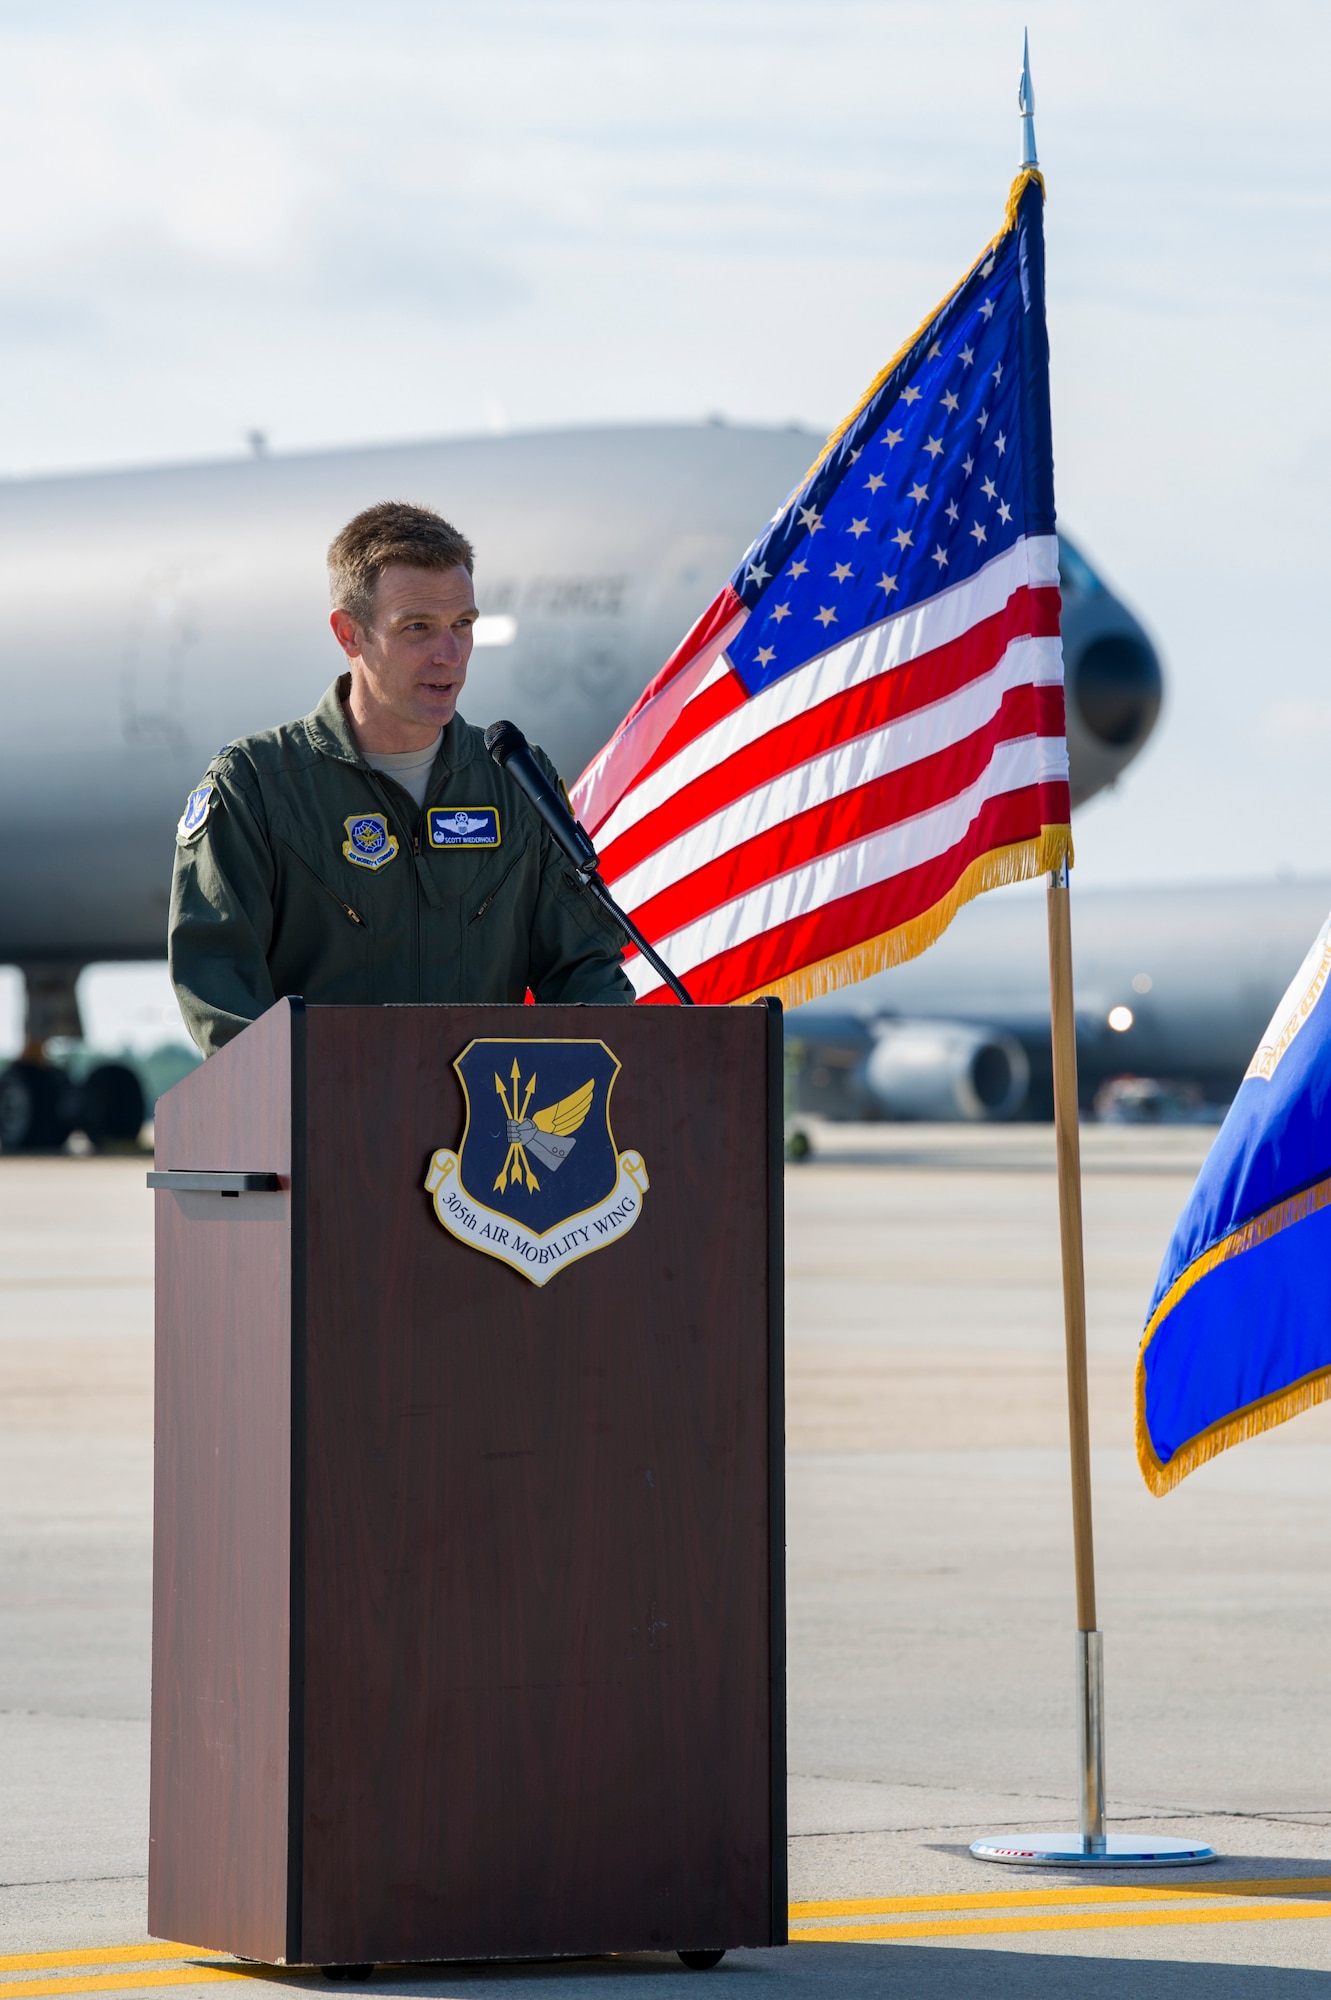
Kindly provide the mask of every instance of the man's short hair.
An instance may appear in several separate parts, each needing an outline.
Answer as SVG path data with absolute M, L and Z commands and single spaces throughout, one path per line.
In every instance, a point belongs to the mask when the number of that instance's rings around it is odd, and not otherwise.
M 387 566 L 398 564 L 424 570 L 443 571 L 460 566 L 473 573 L 474 551 L 468 539 L 437 513 L 425 507 L 403 502 L 383 502 L 364 510 L 347 523 L 330 545 L 327 556 L 332 608 L 345 610 L 365 630 L 373 627 L 379 577 Z

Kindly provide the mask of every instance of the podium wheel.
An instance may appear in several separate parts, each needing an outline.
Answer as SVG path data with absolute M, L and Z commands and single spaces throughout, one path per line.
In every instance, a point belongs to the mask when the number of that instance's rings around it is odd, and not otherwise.
M 705 1971 L 714 1968 L 725 1955 L 724 1949 L 707 1949 L 705 1950 L 681 1950 L 676 1954 L 686 1968 L 696 1971 Z
M 322 1971 L 324 1978 L 332 1981 L 365 1982 L 370 1979 L 373 1971 L 373 1964 L 340 1964 L 323 1966 Z

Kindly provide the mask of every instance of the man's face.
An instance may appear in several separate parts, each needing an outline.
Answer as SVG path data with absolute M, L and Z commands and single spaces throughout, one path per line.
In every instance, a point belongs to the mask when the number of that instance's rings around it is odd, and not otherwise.
M 433 734 L 453 719 L 472 648 L 472 628 L 477 616 L 471 577 L 464 567 L 433 571 L 392 564 L 379 575 L 373 628 L 366 630 L 342 610 L 332 613 L 331 625 L 352 666 L 354 702 L 411 730 L 427 729 Z

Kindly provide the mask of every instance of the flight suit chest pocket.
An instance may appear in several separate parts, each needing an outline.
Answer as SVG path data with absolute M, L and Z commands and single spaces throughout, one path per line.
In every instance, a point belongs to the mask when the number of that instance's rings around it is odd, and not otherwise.
M 525 844 L 516 850 L 500 851 L 485 857 L 468 857 L 465 880 L 458 883 L 457 887 L 462 906 L 461 913 L 464 924 L 470 925 L 481 921 L 501 907 L 510 899 L 520 882 L 526 850 Z
M 323 918 L 332 919 L 334 909 L 340 911 L 344 922 L 367 935 L 372 927 L 365 906 L 367 899 L 355 880 L 337 887 L 288 839 L 279 835 L 280 850 L 287 863 L 288 889 L 287 901 L 312 902 Z

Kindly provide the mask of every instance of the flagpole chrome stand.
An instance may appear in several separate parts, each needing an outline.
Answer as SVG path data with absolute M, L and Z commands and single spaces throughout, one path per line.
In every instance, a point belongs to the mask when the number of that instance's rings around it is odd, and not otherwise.
M 1105 1828 L 1105 1784 L 1102 1633 L 1097 1630 L 1076 1633 L 1080 1783 L 1080 1832 L 1019 1832 L 985 1836 L 972 1843 L 969 1851 L 978 1859 L 1015 1865 L 1071 1868 L 1197 1866 L 1217 1859 L 1214 1849 L 1207 1844 L 1166 1838 L 1109 1835 Z
M 1055 1127 L 1064 1305 L 1077 1621 L 1076 1646 L 1080 1815 L 1079 1832 L 1014 1832 L 983 1836 L 970 1845 L 976 1859 L 1013 1865 L 1071 1868 L 1196 1866 L 1217 1859 L 1210 1845 L 1168 1838 L 1113 1835 L 1106 1833 L 1103 1674 L 1103 1638 L 1097 1624 L 1092 1519 L 1084 1261 L 1068 866 L 1066 860 L 1047 880 Z

